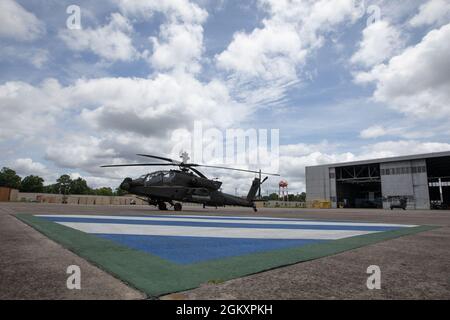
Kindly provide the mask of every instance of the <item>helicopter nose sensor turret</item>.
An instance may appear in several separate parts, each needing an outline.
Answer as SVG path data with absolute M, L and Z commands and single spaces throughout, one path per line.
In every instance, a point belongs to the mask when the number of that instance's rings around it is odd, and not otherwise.
M 128 191 L 130 188 L 132 180 L 133 179 L 128 177 L 126 178 L 125 178 L 123 182 L 120 185 L 120 189 Z

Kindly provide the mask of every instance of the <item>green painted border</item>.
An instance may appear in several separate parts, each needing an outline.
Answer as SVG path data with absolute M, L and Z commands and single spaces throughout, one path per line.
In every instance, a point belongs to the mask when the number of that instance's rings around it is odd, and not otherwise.
M 15 216 L 19 219 L 58 243 L 137 289 L 141 290 L 151 297 L 155 297 L 165 294 L 191 289 L 209 281 L 223 281 L 271 269 L 282 266 L 319 258 L 383 241 L 436 228 L 431 226 L 420 226 L 370 234 L 298 247 L 245 255 L 186 265 L 178 265 L 157 256 L 119 245 L 112 241 L 104 239 L 28 214 L 16 214 Z

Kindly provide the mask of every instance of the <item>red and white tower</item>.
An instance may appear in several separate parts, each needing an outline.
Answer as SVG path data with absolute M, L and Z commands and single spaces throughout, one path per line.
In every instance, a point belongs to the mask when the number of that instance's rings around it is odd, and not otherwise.
M 285 180 L 281 180 L 279 183 L 279 198 L 283 201 L 288 201 L 288 182 Z

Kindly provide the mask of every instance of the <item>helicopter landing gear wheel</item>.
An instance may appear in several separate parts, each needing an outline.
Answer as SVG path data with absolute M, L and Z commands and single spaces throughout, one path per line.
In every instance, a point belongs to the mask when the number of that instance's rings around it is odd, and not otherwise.
M 159 202 L 158 205 L 158 209 L 161 210 L 167 210 L 167 206 L 165 202 Z
M 174 206 L 174 210 L 177 211 L 181 211 L 182 209 L 182 204 L 180 203 L 175 203 Z

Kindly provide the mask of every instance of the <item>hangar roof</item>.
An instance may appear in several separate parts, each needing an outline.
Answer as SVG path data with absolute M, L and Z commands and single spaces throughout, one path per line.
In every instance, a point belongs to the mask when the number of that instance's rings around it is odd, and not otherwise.
M 322 165 L 312 166 L 307 167 L 338 167 L 356 165 L 391 162 L 404 161 L 424 159 L 450 156 L 450 151 L 443 151 L 445 152 L 440 152 L 421 154 L 392 157 L 384 158 L 372 159 L 364 160 L 349 162 L 335 163 Z

